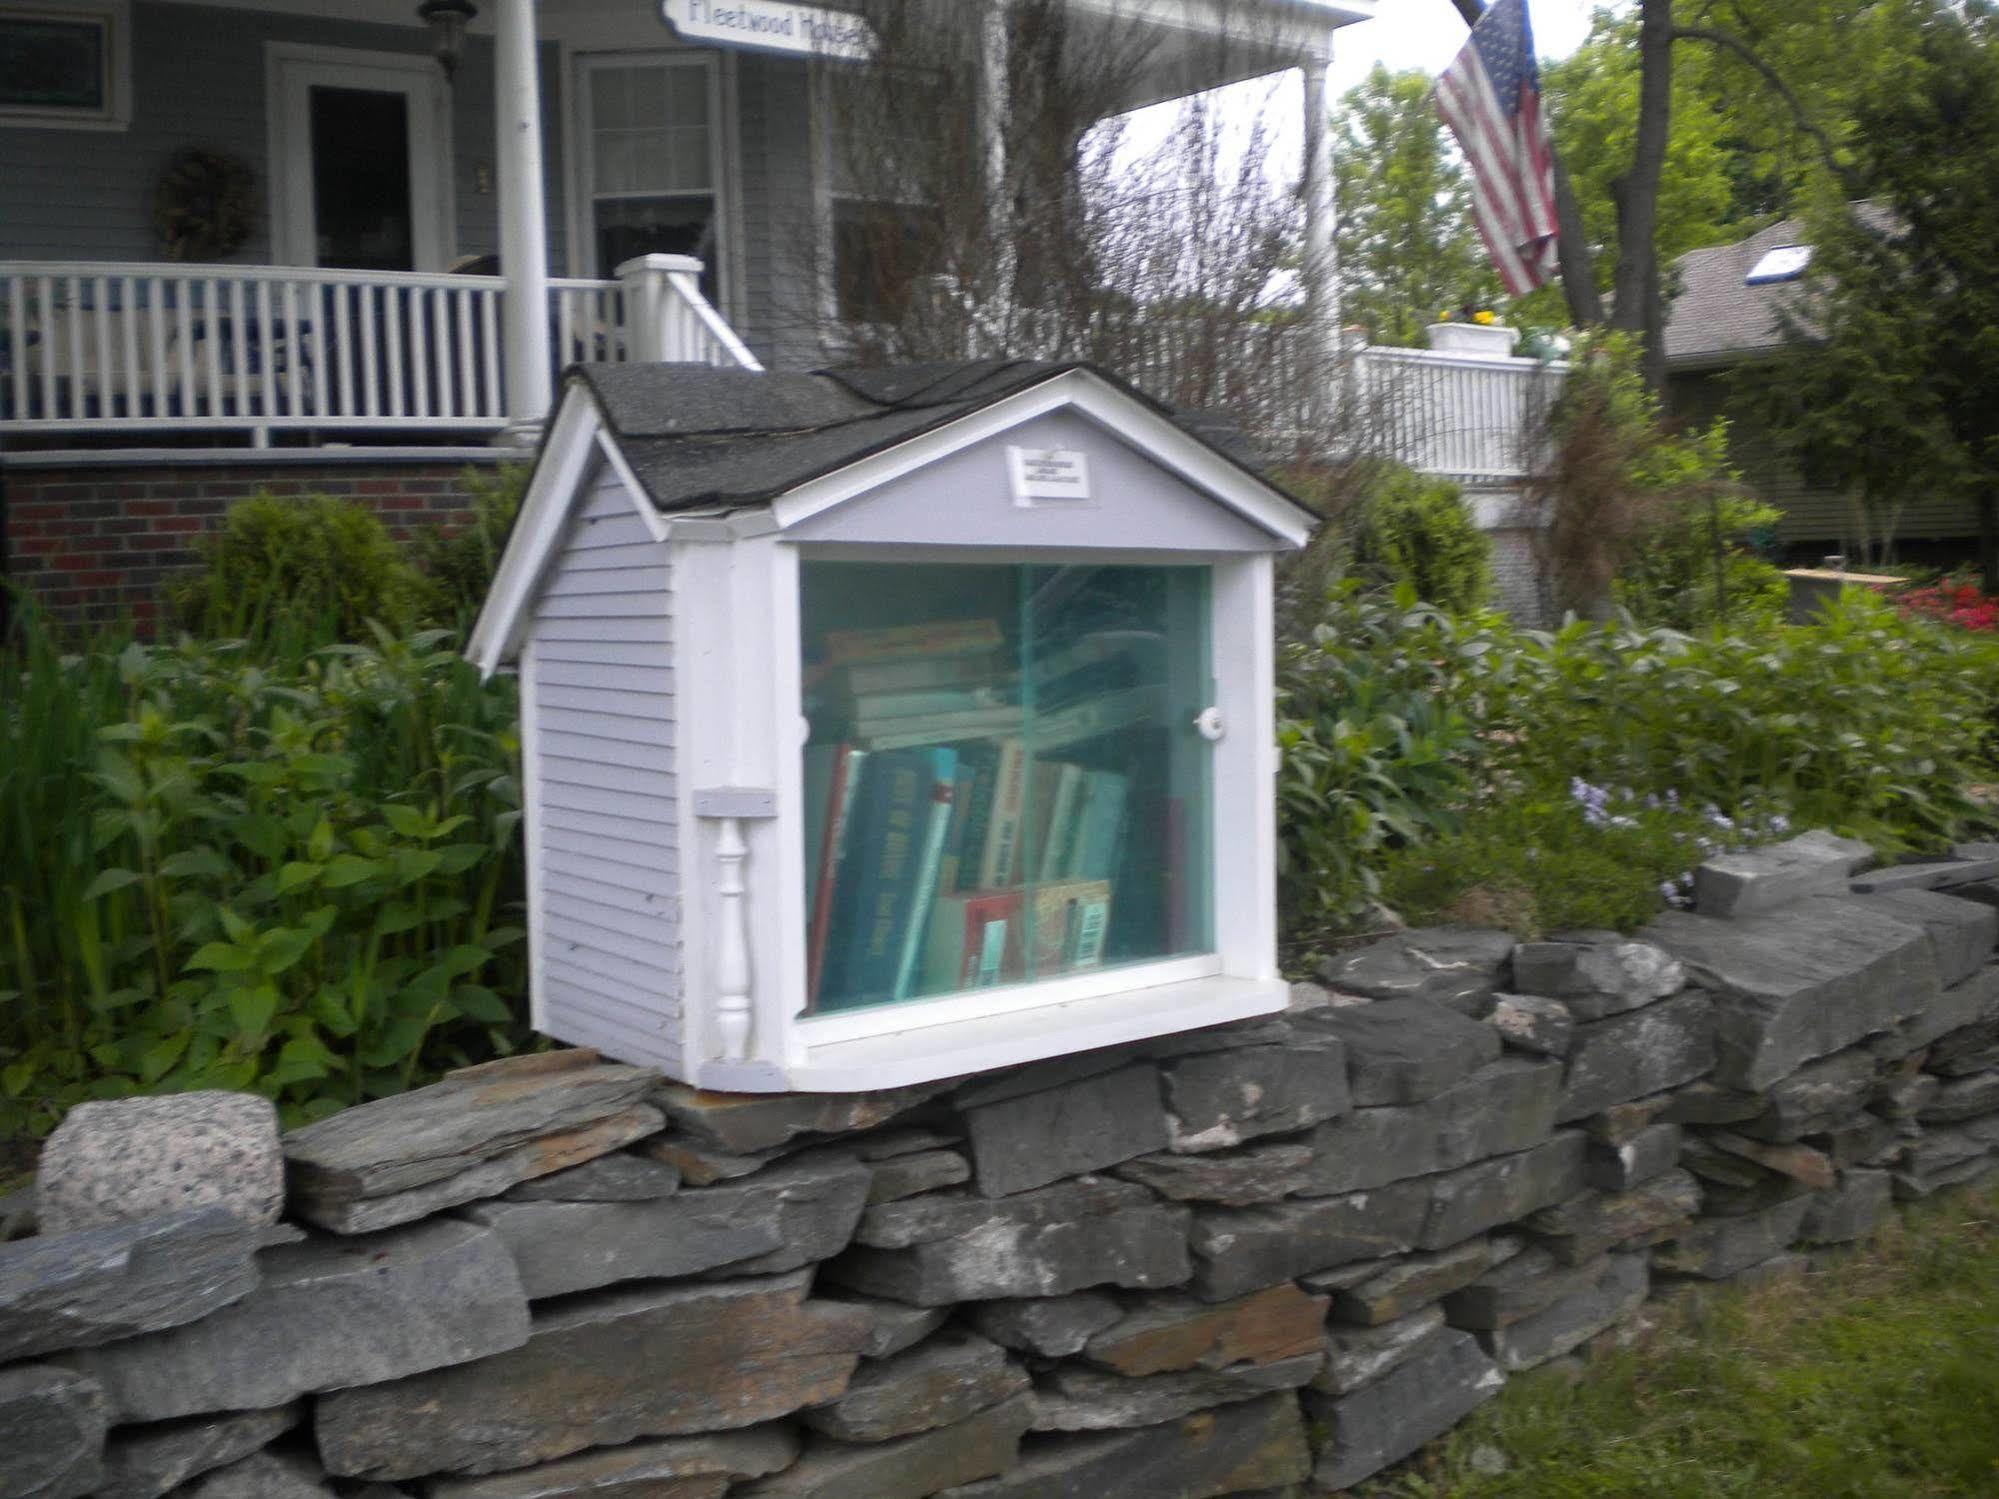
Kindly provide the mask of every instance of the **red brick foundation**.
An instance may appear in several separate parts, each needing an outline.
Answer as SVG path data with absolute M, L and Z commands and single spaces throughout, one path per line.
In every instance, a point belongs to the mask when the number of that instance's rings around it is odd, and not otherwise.
M 226 462 L 54 463 L 44 458 L 2 466 L 7 581 L 34 596 L 56 620 L 68 625 L 102 625 L 129 618 L 144 628 L 158 617 L 163 582 L 194 564 L 198 539 L 217 528 L 231 503 L 262 492 L 283 497 L 320 494 L 354 499 L 378 514 L 399 539 L 420 525 L 461 518 L 469 511 L 466 456 L 445 459 Z M 493 461 L 481 455 L 478 467 L 489 472 Z

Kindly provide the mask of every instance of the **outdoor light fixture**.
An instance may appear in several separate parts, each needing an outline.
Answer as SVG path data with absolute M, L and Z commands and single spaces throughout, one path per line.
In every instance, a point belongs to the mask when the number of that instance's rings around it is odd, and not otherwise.
M 430 29 L 433 40 L 433 50 L 440 67 L 448 80 L 455 72 L 467 26 L 479 14 L 473 0 L 422 0 L 417 13 Z

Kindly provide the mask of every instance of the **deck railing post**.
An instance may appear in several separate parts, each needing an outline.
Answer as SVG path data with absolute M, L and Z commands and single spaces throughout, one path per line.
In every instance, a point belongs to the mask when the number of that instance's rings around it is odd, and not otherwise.
M 675 336 L 675 313 L 678 294 L 671 281 L 677 272 L 698 280 L 704 264 L 695 257 L 654 253 L 636 257 L 618 266 L 615 273 L 624 290 L 625 337 L 629 360 L 636 362 L 691 362 L 697 359 L 693 351 L 682 346 L 687 340 Z

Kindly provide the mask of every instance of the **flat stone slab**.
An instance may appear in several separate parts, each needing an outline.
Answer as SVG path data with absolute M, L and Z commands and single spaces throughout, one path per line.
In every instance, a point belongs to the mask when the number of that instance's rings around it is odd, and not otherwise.
M 1523 1150 L 1545 1142 L 1553 1130 L 1562 1087 L 1562 1064 L 1554 1060 L 1506 1057 L 1485 1066 L 1465 1080 L 1420 1104 L 1364 1108 L 1317 1127 L 1311 1142 L 1316 1155 L 1314 1193 L 1338 1194 L 1457 1168 L 1488 1157 Z M 1494 1046 L 1498 1040 L 1488 1027 L 1480 1026 Z
M 1194 1153 L 1227 1149 L 1266 1135 L 1296 1132 L 1340 1115 L 1351 1109 L 1345 1048 L 1339 1037 L 1300 1027 L 1288 1035 L 1284 1045 L 1241 1048 L 1176 1059 L 1162 1066 L 1170 1147 L 1176 1153 Z
M 1187 1256 L 1188 1208 L 1167 1206 L 1137 1184 L 1086 1177 L 1006 1198 L 970 1199 L 955 1203 L 900 1247 L 857 1247 L 826 1264 L 823 1273 L 831 1283 L 920 1305 L 941 1305 L 960 1301 L 1061 1295 L 1099 1285 L 1160 1290 L 1184 1282 L 1192 1271 Z M 918 1199 L 871 1208 L 865 1218 L 860 1242 L 869 1243 L 867 1221 L 878 1215 L 943 1199 Z
M 1574 1028 L 1557 1118 L 1564 1122 L 1580 1119 L 1619 1104 L 1666 1091 L 1705 1075 L 1716 1061 L 1716 1024 L 1714 1003 L 1697 990 Z
M 1801 1196 L 1758 1212 L 1734 1217 L 1706 1218 L 1695 1221 L 1653 1252 L 1655 1269 L 1707 1279 L 1724 1279 L 1784 1252 L 1797 1240 L 1811 1199 Z
M 1531 1149 L 1485 1161 L 1425 1179 L 1431 1199 L 1414 1246 L 1427 1250 L 1441 1249 L 1501 1225 L 1521 1219 L 1541 1208 L 1570 1197 L 1582 1190 L 1586 1137 L 1579 1131 L 1561 1131 L 1548 1141 Z
M 1200 1368 L 1218 1369 L 1241 1363 L 1270 1364 L 1316 1351 L 1328 1311 L 1328 1297 L 1310 1295 L 1289 1283 L 1218 1304 L 1172 1293 L 1146 1298 L 1116 1322 L 1089 1338 L 1083 1357 L 1115 1373 L 1135 1377 Z
M 95 1491 L 110 1411 L 103 1393 L 94 1381 L 73 1371 L 44 1364 L 21 1364 L 0 1370 L 0 1431 L 7 1438 L 0 1446 L 0 1499 L 77 1499 Z
M 102 1383 L 118 1422 L 161 1420 L 220 1411 L 266 1409 L 285 1404 L 304 1393 L 376 1382 L 476 1359 L 521 1345 L 528 1333 L 527 1303 L 510 1255 L 491 1232 L 473 1224 L 436 1220 L 374 1235 L 342 1239 L 316 1238 L 263 1252 L 263 1282 L 254 1293 L 191 1324 L 97 1348 L 65 1352 L 59 1360 Z
M 920 1499 L 1012 1468 L 1034 1407 L 1031 1397 L 1022 1394 L 947 1427 L 889 1441 L 856 1445 L 819 1438 L 809 1441 L 800 1460 L 781 1473 L 734 1491 L 738 1499 Z
M 1304 1398 L 1307 1420 L 1324 1426 L 1328 1436 L 1312 1475 L 1321 1489 L 1344 1489 L 1404 1458 L 1457 1423 L 1501 1388 L 1505 1378 L 1468 1334 L 1452 1331 L 1426 1341 L 1413 1355 L 1379 1379 L 1351 1393 L 1332 1398 L 1308 1392 Z
M 1620 1244 L 1679 1225 L 1701 1209 L 1701 1185 L 1686 1170 L 1674 1168 L 1623 1193 L 1586 1192 L 1559 1205 L 1546 1207 L 1525 1219 L 1525 1227 L 1567 1264 L 1581 1264 Z
M 1386 1323 L 1363 1328 L 1343 1326 L 1334 1327 L 1325 1336 L 1327 1360 L 1312 1382 L 1312 1389 L 1332 1395 L 1346 1394 L 1370 1384 L 1416 1354 L 1445 1328 L 1444 1317 L 1440 1307 L 1425 1306 Z
M 1874 1093 L 1881 1068 L 1865 1049 L 1854 1049 L 1808 1065 L 1772 1085 L 1764 1095 L 1764 1110 L 1734 1127 L 1739 1134 L 1780 1144 L 1831 1130 L 1857 1112 Z
M 578 1499 L 595 1494 L 607 1499 L 670 1499 L 723 1494 L 734 1482 L 780 1471 L 798 1458 L 800 1439 L 787 1427 L 775 1424 L 700 1436 L 644 1440 L 589 1451 L 524 1469 L 473 1477 L 451 1477 L 429 1483 L 424 1490 L 429 1499 Z
M 334 1499 L 335 1492 L 316 1463 L 300 1452 L 257 1451 L 226 1466 L 207 1472 L 182 1489 L 183 1499 Z
M 1038 1431 L 1087 1431 L 1151 1426 L 1204 1410 L 1307 1384 L 1323 1365 L 1324 1352 L 1316 1346 L 1308 1353 L 1266 1364 L 1239 1364 L 1217 1370 L 1197 1369 L 1132 1378 L 1072 1363 L 1057 1364 L 1036 1386 L 1033 1428 Z
M 276 1222 L 284 1200 L 284 1176 L 275 1109 L 268 1099 L 248 1093 L 199 1091 L 176 1094 L 79 1103 L 44 1143 L 36 1175 L 36 1210 L 41 1233 L 52 1235 L 210 1206 L 220 1207 L 251 1227 Z
M 1195 1212 L 1191 1244 L 1198 1265 L 1190 1288 L 1203 1299 L 1223 1301 L 1318 1270 L 1407 1251 L 1415 1245 L 1431 1208 L 1428 1183 L 1407 1182 L 1332 1198 L 1296 1200 L 1270 1206 L 1241 1209 L 1203 1209 Z
M 951 1086 L 943 1083 L 872 1093 L 846 1094 L 739 1094 L 704 1091 L 676 1082 L 663 1082 L 653 1088 L 649 1101 L 663 1112 L 676 1135 L 704 1148 L 740 1157 L 780 1148 L 804 1137 L 848 1133 L 877 1127 Z
M 1659 916 L 1644 934 L 1681 960 L 1692 979 L 1715 996 L 1717 1021 L 1715 1082 L 1729 1088 L 1758 1092 L 1811 1061 L 1846 1048 L 1926 1009 L 1939 989 L 1932 943 L 1923 929 L 1853 897 L 1812 897 L 1778 910 L 1731 921 L 1674 911 Z
M 871 1331 L 871 1319 L 861 1308 L 806 1300 L 810 1274 L 802 1271 L 776 1277 L 698 1285 L 647 1286 L 576 1297 L 537 1314 L 526 1344 L 475 1363 L 327 1394 L 316 1403 L 315 1429 L 320 1452 L 330 1472 L 355 1477 L 398 1479 L 436 1473 L 486 1473 L 550 1461 L 589 1448 L 660 1436 L 693 1435 L 749 1427 L 837 1397 L 845 1390 Z
M 1482 1013 L 1491 994 L 1505 987 L 1515 941 L 1505 934 L 1481 928 L 1441 927 L 1409 930 L 1363 948 L 1324 960 L 1320 975 L 1337 990 L 1377 1000 L 1417 998 L 1435 1000 L 1465 1014 Z
M 194 1321 L 247 1295 L 258 1283 L 256 1230 L 220 1204 L 0 1244 L 0 1361 L 105 1343 Z
M 1954 885 L 1990 880 L 1999 876 L 1999 858 L 1927 858 L 1909 861 L 1868 872 L 1851 879 L 1850 888 L 1856 894 L 1909 890 L 1935 890 Z
M 1999 911 L 1987 905 L 1928 890 L 1909 889 L 1855 897 L 1903 920 L 1923 928 L 1931 939 L 1940 984 L 1947 988 L 1966 981 L 1992 959 L 1995 941 L 1999 941 Z
M 1783 842 L 1710 858 L 1695 870 L 1695 904 L 1701 915 L 1719 918 L 1741 918 L 1767 912 L 1809 896 L 1842 893 L 1853 875 L 1874 857 L 1870 845 L 1815 829 Z
M 1011 1195 L 1167 1148 L 1169 1137 L 1158 1068 L 1146 1063 L 963 1110 L 978 1190 L 990 1196 Z
M 801 1413 L 801 1422 L 823 1435 L 847 1442 L 880 1442 L 954 1424 L 1027 1390 L 1028 1376 L 999 1345 L 963 1329 L 944 1332 L 897 1356 L 863 1364 L 839 1398 Z
M 971 1179 L 971 1167 L 965 1156 L 956 1150 L 939 1149 L 892 1156 L 871 1165 L 872 1179 L 867 1196 L 869 1204 L 888 1202 L 961 1184 Z
M 1394 1261 L 1372 1277 L 1352 1287 L 1339 1290 L 1333 1298 L 1333 1315 L 1341 1321 L 1372 1327 L 1382 1326 L 1406 1317 L 1479 1278 L 1495 1265 L 1499 1251 L 1492 1238 L 1478 1237 L 1437 1252 L 1413 1255 Z
M 1868 1236 L 1883 1222 L 1892 1208 L 1893 1196 L 1889 1173 L 1883 1170 L 1855 1169 L 1843 1172 L 1841 1182 L 1832 1190 L 1813 1197 L 1798 1232 L 1798 1242 L 1813 1245 L 1848 1243 Z
M 1421 1103 L 1461 1083 L 1501 1055 L 1501 1042 L 1492 1029 L 1433 999 L 1413 998 L 1336 1007 L 1309 1015 L 1298 1024 L 1299 1031 L 1325 1030 L 1345 1045 L 1352 1102 L 1361 1107 Z
M 1131 1430 L 1029 1438 L 1022 1446 L 1018 1463 L 998 1477 L 943 1491 L 937 1499 L 1206 1499 L 1288 1487 L 1305 1479 L 1311 1465 L 1297 1400 L 1286 1394 L 1275 1394 L 1206 1411 L 1175 1421 Z
M 302 1402 L 271 1410 L 234 1413 L 113 1429 L 104 1457 L 103 1475 L 95 1492 L 97 1499 L 156 1499 L 191 1478 L 247 1457 L 298 1424 L 305 1416 Z
M 1682 1126 L 1670 1123 L 1659 1123 L 1647 1127 L 1622 1144 L 1614 1145 L 1592 1142 L 1585 1157 L 1584 1176 L 1587 1186 L 1609 1193 L 1624 1192 L 1665 1173 L 1677 1163 L 1682 1139 Z
M 1571 1011 L 1562 1001 L 1546 997 L 1520 994 L 1499 994 L 1486 1021 L 1509 1047 L 1537 1055 L 1566 1056 L 1572 1047 L 1576 1030 L 1576 1021 Z
M 672 1165 L 627 1151 L 618 1151 L 564 1170 L 516 1184 L 505 1193 L 510 1201 L 611 1202 L 650 1201 L 673 1195 L 681 1186 L 681 1173 Z
M 1532 1368 L 1569 1352 L 1638 1311 L 1648 1296 L 1650 1278 L 1645 1254 L 1611 1254 L 1596 1265 L 1594 1279 L 1541 1310 L 1498 1329 L 1478 1333 L 1479 1343 L 1500 1369 L 1510 1373 Z
M 1095 1334 L 1118 1323 L 1125 1315 L 1122 1305 L 1108 1292 L 1088 1290 L 1054 1297 L 993 1300 L 971 1304 L 963 1310 L 971 1324 L 988 1337 L 1006 1347 L 1044 1357 L 1066 1357 L 1080 1352 Z
M 1614 932 L 1559 933 L 1545 941 L 1520 943 L 1513 955 L 1513 984 L 1518 993 L 1559 999 L 1576 1020 L 1599 1020 L 1666 998 L 1684 988 L 1685 972 L 1677 960 L 1654 944 L 1625 938 Z
M 864 1359 L 886 1358 L 916 1344 L 942 1326 L 949 1316 L 949 1309 L 912 1307 L 904 1303 L 847 1292 L 829 1291 L 818 1299 L 863 1309 L 872 1319 L 872 1330 L 861 1351 Z
M 1567 1300 L 1587 1293 L 1600 1282 L 1609 1258 L 1601 1255 L 1566 1264 L 1545 1246 L 1534 1245 L 1443 1300 L 1444 1316 L 1453 1327 L 1486 1332 L 1512 1326 Z
M 1987 1073 L 1945 1082 L 1922 1108 L 1918 1117 L 1926 1125 L 1961 1122 L 1999 1111 L 1999 1073 Z
M 1214 1203 L 1226 1206 L 1245 1206 L 1268 1202 L 1311 1190 L 1315 1177 L 1315 1153 L 1307 1143 L 1266 1141 L 1237 1149 L 1197 1155 L 1160 1154 L 1142 1157 L 1114 1168 L 1113 1175 L 1142 1184 L 1175 1201 Z
M 1945 988 L 1922 1011 L 1905 1022 L 1899 1034 L 1911 1051 L 1925 1048 L 1953 1033 L 1999 1016 L 1999 964 L 1987 963 L 1962 981 Z
M 593 1052 L 582 1050 L 541 1054 L 464 1070 L 428 1087 L 358 1105 L 286 1135 L 282 1144 L 289 1169 L 290 1209 L 297 1216 L 341 1230 L 361 1203 L 447 1182 L 503 1157 L 507 1171 L 481 1173 L 470 1198 L 497 1194 L 513 1183 L 573 1166 L 618 1147 L 630 1138 L 609 1140 L 581 1155 L 588 1127 L 622 1115 L 629 1120 L 659 1079 L 652 1070 L 598 1063 Z M 577 1135 L 566 1150 L 537 1143 Z M 418 1197 L 421 1213 L 451 1204 Z

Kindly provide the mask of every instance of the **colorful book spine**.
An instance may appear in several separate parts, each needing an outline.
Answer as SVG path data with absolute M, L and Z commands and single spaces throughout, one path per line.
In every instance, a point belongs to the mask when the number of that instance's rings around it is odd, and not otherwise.
M 927 657 L 963 655 L 995 650 L 1002 644 L 1003 636 L 995 619 L 952 621 L 935 621 L 906 626 L 827 632 L 823 638 L 828 662 L 843 665 Z
M 996 662 L 990 655 L 980 653 L 959 656 L 918 658 L 877 662 L 856 662 L 840 669 L 846 695 L 853 697 L 980 684 L 989 681 L 997 672 Z
M 807 873 L 811 888 L 808 897 L 808 1013 L 817 1006 L 823 974 L 825 949 L 832 915 L 836 877 L 844 857 L 849 820 L 868 752 L 844 744 L 832 747 L 817 816 L 819 831 Z M 811 783 L 811 750 L 807 752 L 808 787 Z M 808 792 L 808 809 L 813 806 Z
M 1079 765 L 1063 764 L 1058 767 L 1046 823 L 1042 826 L 1037 878 L 1044 882 L 1061 880 L 1068 874 L 1067 863 L 1074 844 L 1074 821 L 1079 801 L 1086 782 L 1086 772 Z
M 998 890 L 1014 883 L 1018 857 L 1019 836 L 1027 799 L 1025 746 L 1017 739 L 1002 742 L 994 776 L 993 803 L 988 822 L 978 881 L 979 888 Z
M 953 881 L 947 888 L 940 883 L 940 894 L 975 888 L 981 875 L 988 832 L 995 800 L 995 781 L 1002 759 L 1002 746 L 989 741 L 960 745 L 960 765 L 971 769 L 974 779 L 965 813 L 957 863 L 953 872 Z
M 951 749 L 934 750 L 929 809 L 909 908 L 902 918 L 902 944 L 894 981 L 893 998 L 906 1000 L 916 992 L 919 962 L 922 956 L 931 906 L 936 898 L 945 841 L 952 818 L 957 754 Z
M 833 915 L 826 947 L 820 1008 L 834 1009 L 891 999 L 902 953 L 903 925 L 913 893 L 926 830 L 937 750 L 883 752 L 870 758 L 850 820 L 846 851 L 837 878 Z
M 1010 933 L 1017 930 L 1023 897 L 1020 891 L 983 891 L 937 898 L 933 907 L 925 943 L 922 970 L 922 993 L 942 994 L 1000 983 L 1005 972 Z

